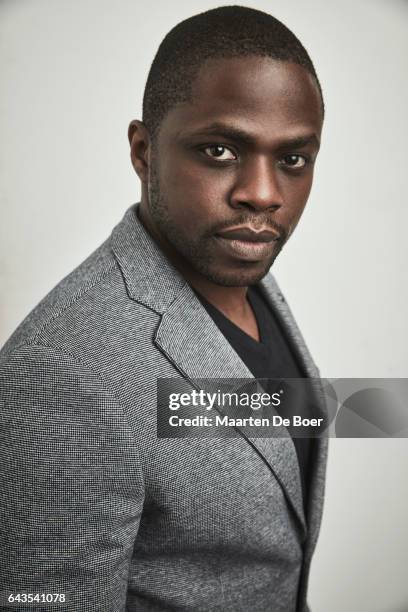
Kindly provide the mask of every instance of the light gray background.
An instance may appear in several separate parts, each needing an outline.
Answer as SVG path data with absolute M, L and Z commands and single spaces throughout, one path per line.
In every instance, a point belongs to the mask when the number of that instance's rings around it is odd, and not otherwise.
M 60 280 L 104 240 L 130 204 L 139 199 L 139 186 L 128 159 L 127 127 L 130 120 L 141 116 L 142 93 L 149 65 L 164 34 L 181 19 L 219 4 L 203 0 L 139 2 L 134 0 L 4 0 L 0 3 L 1 35 L 1 79 L 0 346 L 31 308 Z M 405 377 L 407 373 L 407 320 L 408 298 L 406 277 L 408 212 L 407 131 L 408 3 L 403 0 L 348 0 L 341 3 L 325 0 L 259 0 L 245 5 L 270 12 L 291 27 L 309 50 L 323 86 L 327 111 L 322 147 L 316 170 L 315 183 L 308 205 L 297 230 L 273 267 L 315 358 L 325 377 Z M 403 612 L 408 610 L 408 540 L 406 522 L 408 514 L 408 445 L 406 440 L 332 440 L 328 468 L 327 495 L 322 530 L 311 573 L 310 596 L 313 612 Z

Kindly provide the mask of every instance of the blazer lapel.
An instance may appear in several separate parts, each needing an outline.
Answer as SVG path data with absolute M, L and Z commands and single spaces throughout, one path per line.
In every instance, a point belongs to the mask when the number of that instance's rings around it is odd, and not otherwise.
M 274 311 L 293 351 L 304 370 L 307 377 L 312 378 L 321 416 L 328 418 L 328 412 L 320 377 L 320 373 L 311 356 L 293 316 L 273 276 L 269 274 L 260 282 L 260 287 L 266 299 L 270 304 Z M 304 555 L 311 557 L 316 543 L 322 518 L 323 506 L 325 477 L 328 449 L 328 435 L 327 430 L 322 436 L 313 440 L 315 445 L 311 480 L 310 485 L 308 506 L 306 510 L 306 518 L 309 534 L 307 548 Z
M 191 287 L 186 284 L 174 301 L 163 315 L 155 339 L 155 344 L 172 362 L 179 371 L 195 385 L 195 379 L 253 379 L 253 375 L 230 345 L 200 302 Z M 302 503 L 300 475 L 296 451 L 292 440 L 285 427 L 277 427 L 273 429 L 274 438 L 253 438 L 246 427 L 236 427 L 270 468 L 279 482 L 290 505 L 294 511 L 303 529 L 306 529 L 304 513 Z M 272 414 L 277 414 L 274 409 Z

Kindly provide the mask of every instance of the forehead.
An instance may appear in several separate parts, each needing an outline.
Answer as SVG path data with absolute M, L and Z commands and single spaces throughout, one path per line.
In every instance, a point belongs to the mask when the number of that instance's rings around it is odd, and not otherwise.
M 268 57 L 250 56 L 207 60 L 200 69 L 193 83 L 191 99 L 172 108 L 164 120 L 162 126 L 166 132 L 176 134 L 181 131 L 198 129 L 206 124 L 217 121 L 231 122 L 260 136 L 295 137 L 301 132 L 314 132 L 319 138 L 322 125 L 321 100 L 317 85 L 312 75 L 303 67 L 293 63 L 274 60 Z

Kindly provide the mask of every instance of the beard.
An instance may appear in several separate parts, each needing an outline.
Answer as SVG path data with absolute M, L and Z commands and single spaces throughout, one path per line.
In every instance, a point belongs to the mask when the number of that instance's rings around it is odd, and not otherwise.
M 150 214 L 160 233 L 194 270 L 210 281 L 218 285 L 228 287 L 240 287 L 252 285 L 260 281 L 268 272 L 287 239 L 287 233 L 283 226 L 270 220 L 270 215 L 260 213 L 256 223 L 259 224 L 259 217 L 262 217 L 262 223 L 279 231 L 280 237 L 276 242 L 272 255 L 268 258 L 261 262 L 239 261 L 225 268 L 220 265 L 215 249 L 214 237 L 216 233 L 234 225 L 245 225 L 252 221 L 255 215 L 246 213 L 242 214 L 237 219 L 218 222 L 216 226 L 209 226 L 198 236 L 194 237 L 177 224 L 171 215 L 169 205 L 160 188 L 156 159 L 151 165 L 150 179 L 148 187 L 148 200 Z

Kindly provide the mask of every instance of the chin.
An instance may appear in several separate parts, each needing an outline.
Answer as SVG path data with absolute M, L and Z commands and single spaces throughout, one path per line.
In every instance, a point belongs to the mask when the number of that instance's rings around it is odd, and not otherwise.
M 273 263 L 273 262 L 256 269 L 252 269 L 244 268 L 232 270 L 230 269 L 223 269 L 200 271 L 208 280 L 220 286 L 231 287 L 246 287 L 255 284 L 265 277 Z

